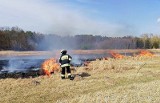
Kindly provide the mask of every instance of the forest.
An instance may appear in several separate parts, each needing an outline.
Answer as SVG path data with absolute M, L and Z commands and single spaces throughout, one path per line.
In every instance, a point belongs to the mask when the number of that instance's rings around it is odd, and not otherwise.
M 0 30 L 0 50 L 9 50 L 22 51 L 26 51 L 45 50 L 64 49 L 73 49 L 71 50 L 78 49 L 82 50 L 97 49 L 152 49 L 152 48 L 156 49 L 160 47 L 160 36 L 155 34 L 143 34 L 139 37 L 128 36 L 120 37 L 110 37 L 98 35 L 90 34 L 71 35 L 61 36 L 57 34 L 44 34 L 31 31 L 25 31 L 22 29 L 18 27 L 10 27 L 12 28 L 6 27 L 1 27 Z

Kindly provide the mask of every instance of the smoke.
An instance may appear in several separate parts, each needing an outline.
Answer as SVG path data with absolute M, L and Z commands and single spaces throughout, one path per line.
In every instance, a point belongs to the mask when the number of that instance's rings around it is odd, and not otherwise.
M 40 42 L 38 45 L 40 45 L 35 49 L 40 50 L 48 50 L 46 51 L 61 50 L 62 49 L 71 50 L 76 48 L 76 43 L 75 38 L 74 40 L 72 36 L 64 36 L 66 37 L 55 35 L 44 35 L 44 37 Z
M 9 60 L 8 61 L 7 65 L 5 65 L 2 67 L 2 71 L 13 72 L 27 72 L 29 70 L 36 69 L 41 67 L 41 63 L 43 62 L 45 58 L 48 58 L 46 57 L 41 57 L 43 56 L 39 57 L 33 57 L 29 56 L 31 57 L 28 56 L 27 58 L 23 57 L 13 57 L 5 60 Z
M 133 30 L 128 31 L 128 28 L 123 24 L 113 23 L 106 20 L 107 21 L 102 21 L 92 18 L 92 16 L 88 16 L 87 12 L 79 7 L 78 6 L 66 3 L 60 3 L 53 0 L 4 0 L 0 0 L 0 26 L 4 27 L 5 26 L 17 26 L 24 29 L 24 30 L 40 32 L 44 34 L 48 34 L 67 35 L 87 34 L 100 35 L 115 36 L 119 36 L 127 34 L 131 34 L 129 33 Z M 45 35 L 44 39 L 36 49 L 39 50 L 49 50 L 66 49 L 68 50 L 75 49 L 77 45 L 76 42 L 71 36 L 66 39 L 62 37 L 59 38 L 58 36 L 54 35 Z M 9 62 L 8 66 L 4 67 L 4 69 L 8 69 L 9 71 L 13 71 L 16 69 L 20 69 L 29 68 L 33 65 L 35 65 L 39 62 L 36 59 L 32 60 L 24 61 L 23 59 L 19 58 L 17 59 L 10 59 Z M 79 57 L 74 56 L 76 57 L 73 57 L 73 61 L 80 64 Z M 29 43 L 33 44 L 32 42 Z
M 81 7 L 68 2 L 59 2 L 47 0 L 12 0 L 14 1 L 8 0 L 0 0 L 0 22 L 1 22 L 0 26 L 17 26 L 22 28 L 25 30 L 40 32 L 46 34 L 70 35 L 83 34 L 103 35 L 114 36 L 121 36 L 123 35 L 132 33 L 132 31 L 133 30 L 129 31 L 125 24 L 123 24 L 113 23 L 106 20 L 105 21 L 101 21 L 97 19 L 95 19 L 87 14 L 91 12 L 89 9 L 87 13 L 86 10 L 81 8 Z
M 81 66 L 83 62 L 82 61 L 81 59 L 80 61 L 80 56 L 76 55 L 72 55 L 72 59 L 71 64 L 75 66 Z

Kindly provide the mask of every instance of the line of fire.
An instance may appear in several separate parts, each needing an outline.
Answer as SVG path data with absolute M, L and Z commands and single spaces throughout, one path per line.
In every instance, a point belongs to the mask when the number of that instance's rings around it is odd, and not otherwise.
M 42 76 L 47 76 L 49 77 L 56 72 L 60 72 L 60 66 L 58 62 L 58 57 L 54 56 L 56 57 L 48 58 L 36 59 L 36 60 L 32 58 L 33 59 L 13 59 L 9 60 L 5 59 L 6 60 L 0 60 L 0 79 L 7 78 L 26 78 Z M 89 63 L 98 59 L 101 60 L 108 60 L 108 58 L 121 59 L 122 59 L 128 56 L 132 56 L 141 57 L 141 56 L 152 57 L 154 56 L 154 53 L 151 52 L 146 50 L 141 50 L 135 53 L 120 53 L 113 51 L 109 51 L 107 54 L 107 56 L 103 54 L 104 55 L 95 55 L 94 53 L 94 56 L 87 53 L 88 54 L 75 54 L 73 55 L 73 59 L 71 63 L 71 68 L 73 69 L 76 67 L 82 66 L 86 66 L 86 68 L 89 64 Z M 17 65 L 21 65 L 22 66 L 17 66 Z

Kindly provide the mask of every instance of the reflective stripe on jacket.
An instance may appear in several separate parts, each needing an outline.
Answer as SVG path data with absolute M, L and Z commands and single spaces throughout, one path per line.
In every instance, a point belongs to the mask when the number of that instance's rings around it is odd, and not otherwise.
M 67 54 L 63 55 L 65 54 L 62 54 L 59 60 L 60 65 L 61 63 L 61 67 L 63 67 L 70 66 L 70 62 L 72 59 L 73 58 L 69 55 Z

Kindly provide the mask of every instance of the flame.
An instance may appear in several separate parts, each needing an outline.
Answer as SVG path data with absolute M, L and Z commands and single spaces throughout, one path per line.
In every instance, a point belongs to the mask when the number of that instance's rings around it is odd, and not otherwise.
M 118 54 L 120 53 L 111 52 L 110 53 L 113 57 L 117 59 L 121 59 L 124 58 L 124 55 Z
M 150 52 L 145 50 L 141 50 L 139 54 L 137 55 L 140 56 L 145 56 L 150 57 L 154 56 L 154 54 Z
M 59 64 L 55 61 L 57 60 L 53 58 L 49 58 L 51 59 L 48 59 L 43 62 L 41 67 L 45 75 L 46 75 L 50 76 L 52 72 L 53 73 L 54 71 L 58 71 L 59 69 Z

